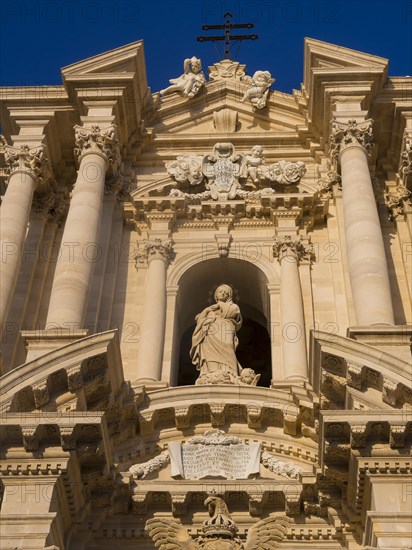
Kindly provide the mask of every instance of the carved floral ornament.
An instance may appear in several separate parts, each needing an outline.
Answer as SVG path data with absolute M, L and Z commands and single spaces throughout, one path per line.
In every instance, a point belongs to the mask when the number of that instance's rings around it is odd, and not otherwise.
M 19 172 L 28 172 L 36 178 L 38 182 L 45 181 L 51 177 L 51 174 L 49 161 L 45 155 L 45 145 L 30 148 L 28 145 L 22 145 L 17 147 L 6 145 L 5 148 L 5 161 L 7 165 L 7 170 L 9 175 Z
M 406 176 L 410 175 L 412 172 L 412 134 L 405 132 L 403 139 L 401 156 L 400 167 L 399 169 L 401 173 Z
M 167 263 L 171 261 L 173 257 L 173 249 L 171 240 L 162 241 L 161 239 L 145 239 L 143 242 L 143 246 L 140 245 L 135 257 L 136 261 L 136 265 L 139 263 L 144 263 L 145 261 L 149 262 L 155 259 L 160 259 Z
M 262 146 L 258 145 L 254 146 L 250 154 L 237 153 L 232 143 L 216 143 L 211 154 L 207 154 L 203 156 L 192 154 L 178 156 L 176 160 L 166 164 L 166 170 L 181 187 L 188 189 L 204 184 L 206 191 L 198 194 L 188 193 L 180 189 L 172 190 L 171 195 L 190 199 L 197 198 L 225 201 L 236 197 L 247 198 L 250 193 L 264 195 L 276 193 L 272 188 L 263 187 L 267 181 L 275 185 L 289 186 L 298 184 L 301 178 L 306 172 L 305 164 L 300 161 L 296 162 L 280 161 L 265 167 L 265 160 Z M 247 191 L 241 187 L 249 182 L 255 187 L 259 186 L 262 188 L 252 191 Z
M 275 238 L 275 242 L 273 249 L 274 257 L 278 258 L 280 263 L 285 258 L 294 259 L 298 261 L 303 260 L 314 261 L 315 255 L 313 245 L 309 243 L 304 243 L 302 236 L 294 237 L 288 235 L 282 238 Z
M 330 148 L 330 153 L 333 158 L 337 159 L 339 154 L 347 147 L 351 145 L 357 145 L 363 147 L 367 153 L 371 152 L 373 145 L 373 134 L 372 130 L 373 120 L 369 119 L 362 122 L 358 122 L 352 118 L 346 123 L 342 123 L 332 119 L 331 125 Z
M 117 137 L 117 128 L 114 124 L 102 129 L 99 125 L 92 125 L 90 128 L 81 126 L 75 126 L 75 146 L 74 153 L 79 163 L 85 155 L 93 153 L 98 154 L 104 157 L 109 164 L 117 165 L 120 157 L 119 148 L 119 143 Z
M 405 211 L 405 206 L 412 206 L 412 193 L 405 185 L 399 184 L 394 188 L 389 189 L 385 196 L 387 206 L 390 220 L 396 220 L 399 216 L 403 216 Z

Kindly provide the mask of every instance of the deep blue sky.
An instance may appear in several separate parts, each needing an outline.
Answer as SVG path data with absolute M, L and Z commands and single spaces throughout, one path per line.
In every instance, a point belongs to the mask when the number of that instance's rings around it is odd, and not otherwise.
M 287 92 L 301 85 L 303 65 L 303 38 L 307 36 L 390 59 L 389 72 L 390 76 L 412 75 L 412 0 L 253 0 L 229 1 L 211 0 L 174 1 L 82 0 L 3 0 L 0 6 L 0 81 L 2 85 L 32 85 L 61 84 L 60 68 L 77 61 L 140 39 L 144 40 L 149 85 L 154 92 L 165 86 L 168 79 L 181 74 L 183 58 L 195 55 L 201 58 L 204 69 L 222 57 L 211 43 L 198 43 L 195 38 L 200 34 L 213 34 L 201 30 L 200 25 L 222 23 L 225 11 L 233 12 L 233 22 L 251 22 L 255 24 L 254 32 L 260 36 L 258 41 L 242 43 L 237 60 L 247 65 L 249 75 L 258 69 L 269 70 L 276 79 L 275 89 Z

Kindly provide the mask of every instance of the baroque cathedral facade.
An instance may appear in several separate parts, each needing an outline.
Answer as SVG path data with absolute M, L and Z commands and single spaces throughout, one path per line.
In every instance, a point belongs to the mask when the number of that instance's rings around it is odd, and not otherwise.
M 1 315 L 0 533 L 4 549 L 40 550 L 179 549 L 226 550 L 412 548 L 412 491 L 411 464 L 412 423 L 411 356 L 412 237 L 412 110 L 410 77 L 388 77 L 387 59 L 306 38 L 302 89 L 287 94 L 276 91 L 271 74 L 264 67 L 249 76 L 243 64 L 225 58 L 206 70 L 196 57 L 186 59 L 163 91 L 152 94 L 147 84 L 143 42 L 139 41 L 63 68 L 61 86 L 1 88 Z

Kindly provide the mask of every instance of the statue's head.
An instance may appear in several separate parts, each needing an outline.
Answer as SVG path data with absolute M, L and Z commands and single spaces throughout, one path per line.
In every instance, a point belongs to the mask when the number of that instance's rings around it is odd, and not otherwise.
M 252 154 L 257 157 L 261 157 L 263 154 L 263 147 L 260 145 L 256 145 L 252 147 Z
M 233 295 L 233 291 L 232 289 L 229 285 L 223 284 L 218 286 L 216 290 L 215 289 L 214 297 L 216 301 L 222 301 L 226 302 L 227 300 L 231 300 Z
M 196 73 L 200 72 L 202 68 L 201 61 L 200 59 L 194 56 L 190 59 L 190 60 L 192 72 L 195 73 Z

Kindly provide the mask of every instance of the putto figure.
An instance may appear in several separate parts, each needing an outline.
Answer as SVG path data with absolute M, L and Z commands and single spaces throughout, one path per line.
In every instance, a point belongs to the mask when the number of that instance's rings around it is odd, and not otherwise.
M 193 334 L 190 355 L 193 363 L 201 373 L 195 385 L 219 384 L 256 385 L 259 378 L 252 369 L 243 369 L 238 362 L 235 352 L 238 344 L 236 333 L 242 326 L 242 317 L 239 307 L 232 301 L 233 291 L 229 285 L 223 284 L 216 289 L 214 296 L 217 303 L 204 309 L 196 318 L 196 327 Z M 247 371 L 247 376 L 242 376 L 242 370 Z
M 205 77 L 202 69 L 201 60 L 195 56 L 190 59 L 188 58 L 184 60 L 184 73 L 179 77 L 175 79 L 171 79 L 168 81 L 172 84 L 165 89 L 159 91 L 162 96 L 176 92 L 180 92 L 184 96 L 191 98 L 197 94 L 205 81 Z
M 243 80 L 249 82 L 251 86 L 245 93 L 241 101 L 244 102 L 249 100 L 256 109 L 262 109 L 266 107 L 270 86 L 276 81 L 272 77 L 270 72 L 258 70 L 254 74 L 252 78 L 248 77 L 243 77 Z
M 247 155 L 245 156 L 247 171 L 247 175 L 251 177 L 253 183 L 259 183 L 261 177 L 260 171 L 260 167 L 264 164 L 265 160 L 263 156 L 263 147 L 259 145 L 254 145 L 256 146 L 252 147 L 251 155 Z

